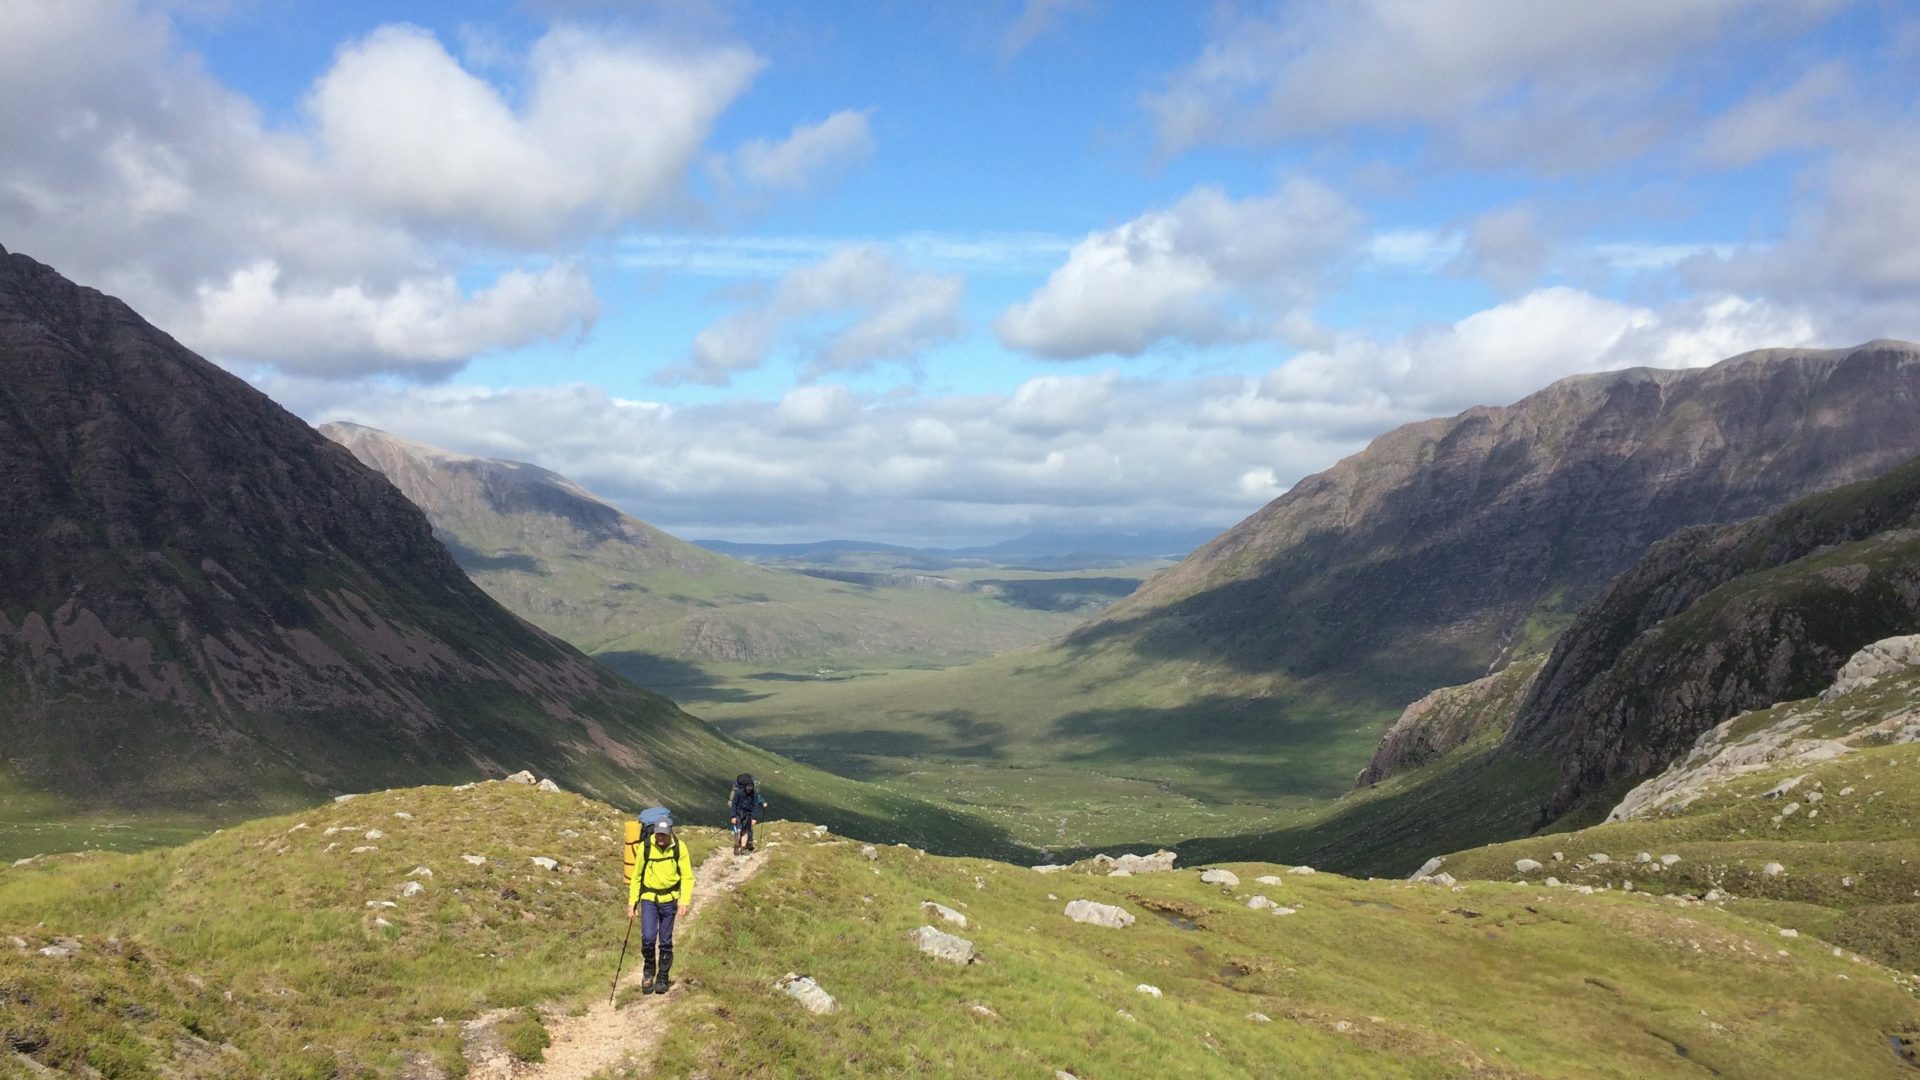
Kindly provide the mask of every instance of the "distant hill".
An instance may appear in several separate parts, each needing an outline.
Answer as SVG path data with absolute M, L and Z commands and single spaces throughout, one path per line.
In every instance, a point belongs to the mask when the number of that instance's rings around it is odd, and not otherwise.
M 739 745 L 510 613 L 475 586 L 432 534 L 425 516 L 384 478 L 246 383 L 188 351 L 117 300 L 76 285 L 28 257 L 0 252 L 0 579 L 0 822 L 99 809 L 203 812 L 214 817 L 399 783 L 469 779 L 527 768 L 626 803 L 671 799 L 695 819 L 714 817 L 728 778 L 745 768 L 809 781 L 787 800 L 858 826 L 889 817 L 917 832 L 914 805 Z M 946 815 L 925 834 L 990 843 L 991 833 Z
M 698 546 L 751 561 L 825 565 L 856 561 L 871 565 L 878 558 L 901 568 L 938 569 L 961 567 L 1002 567 L 1065 570 L 1104 567 L 1144 561 L 1180 559 L 1218 534 L 1217 528 L 1133 533 L 1096 531 L 1033 533 L 988 545 L 942 548 L 920 548 L 857 540 L 833 540 L 788 544 L 746 543 L 721 540 L 696 540 Z
M 426 513 L 437 534 L 478 584 L 501 603 L 643 683 L 675 692 L 705 680 L 700 665 L 723 664 L 804 668 L 814 665 L 958 662 L 1056 637 L 1114 598 L 1114 590 L 1073 592 L 1077 603 L 1054 602 L 1073 581 L 1046 595 L 1031 596 L 1032 582 L 1013 589 L 914 574 L 791 570 L 753 565 L 672 537 L 600 499 L 567 478 L 530 464 L 464 456 L 358 425 L 333 423 L 319 429 L 390 479 Z

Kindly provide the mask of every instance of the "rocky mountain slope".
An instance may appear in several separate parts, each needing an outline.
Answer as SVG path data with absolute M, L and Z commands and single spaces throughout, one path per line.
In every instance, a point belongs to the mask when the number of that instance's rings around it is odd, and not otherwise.
M 1116 639 L 1141 658 L 1198 658 L 1237 670 L 1326 677 L 1355 692 L 1404 701 L 1485 674 L 1523 644 L 1542 640 L 1651 544 L 1688 525 L 1739 520 L 1816 492 L 1878 474 L 1920 453 L 1920 346 L 1879 340 L 1846 351 L 1770 350 L 1740 355 L 1703 370 L 1636 369 L 1567 378 L 1508 407 L 1481 408 L 1396 429 L 1332 468 L 1305 480 L 1073 636 L 1074 644 Z
M 511 614 L 475 587 L 433 535 L 423 514 L 384 478 L 242 381 L 194 355 L 120 303 L 21 255 L 0 253 L 0 563 L 0 781 L 10 812 L 43 796 L 70 808 L 198 808 L 229 817 L 245 806 L 285 804 L 336 792 L 532 768 L 613 798 L 680 798 L 705 811 L 746 764 L 812 778 L 804 805 L 825 815 L 914 816 L 913 803 L 793 766 L 735 743 Z M 931 829 L 989 840 L 942 815 Z
M 427 517 L 475 582 L 506 606 L 635 678 L 673 693 L 676 665 L 722 663 L 808 667 L 887 662 L 952 663 L 1034 643 L 1064 633 L 1087 615 L 1085 609 L 1043 610 L 1002 589 L 923 575 L 862 575 L 825 570 L 807 574 L 749 564 L 674 538 L 605 502 L 563 476 L 526 463 L 463 456 L 359 425 L 334 423 L 319 429 L 390 479 Z
M 1122 1076 L 1583 1077 L 1778 1077 L 1816 1060 L 1833 1076 L 1900 1078 L 1920 1024 L 1913 977 L 1807 923 L 1787 938 L 1778 923 L 1800 909 L 1742 910 L 1676 887 L 1668 897 L 1593 886 L 1591 892 L 1501 880 L 1366 881 L 1267 863 L 1166 869 L 1139 859 L 1124 877 L 936 856 L 905 846 L 868 846 L 795 822 L 770 824 L 753 874 L 701 874 L 694 891 L 700 922 L 677 950 L 674 989 L 664 997 L 621 992 L 617 1011 L 603 1008 L 622 942 L 618 809 L 569 794 L 498 783 L 377 792 L 135 857 L 58 856 L 0 869 L 0 1075 L 35 1076 L 42 1067 L 123 1077 L 530 1075 L 533 1061 L 565 1070 L 570 1031 L 599 1016 L 632 1059 L 593 1076 Z M 709 830 L 686 830 L 697 860 L 724 840 Z

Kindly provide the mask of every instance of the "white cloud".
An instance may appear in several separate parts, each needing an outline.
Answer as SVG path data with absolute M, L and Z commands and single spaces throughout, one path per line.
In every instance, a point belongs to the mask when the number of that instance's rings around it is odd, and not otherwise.
M 1740 167 L 1782 151 L 1830 145 L 1842 140 L 1856 128 L 1852 110 L 1857 107 L 1857 87 L 1846 63 L 1833 60 L 1810 69 L 1785 88 L 1775 91 L 1758 91 L 1712 119 L 1703 132 L 1698 149 L 1701 158 L 1711 164 L 1726 167 Z
M 128 0 L 72 0 L 57 4 L 0 4 L 0 228 L 9 245 L 124 299 L 189 345 L 224 361 L 264 360 L 293 371 L 350 375 L 373 369 L 444 375 L 473 355 L 580 333 L 597 306 L 584 271 L 541 254 L 613 225 L 680 215 L 690 203 L 684 176 L 720 114 L 745 89 L 761 60 L 740 46 L 678 44 L 671 52 L 636 38 L 556 26 L 513 63 L 479 48 L 517 82 L 497 84 L 464 67 L 431 34 L 413 27 L 384 27 L 344 46 L 312 86 L 296 123 L 270 127 L 250 100 L 220 83 L 175 41 L 167 7 Z M 482 259 L 492 284 L 462 289 Z
M 1515 295 L 1537 284 L 1548 267 L 1553 247 L 1540 230 L 1537 212 L 1530 206 L 1516 205 L 1490 211 L 1473 219 L 1466 230 L 1465 247 L 1456 265 L 1460 270 L 1483 278 L 1505 295 Z
M 795 388 L 782 397 L 775 411 L 785 430 L 791 433 L 823 432 L 844 426 L 858 413 L 858 405 L 849 389 L 836 385 L 809 385 Z
M 1020 14 L 1007 28 L 1002 37 L 1001 50 L 1003 56 L 1010 59 L 1023 51 L 1039 38 L 1054 28 L 1062 16 L 1068 13 L 1092 9 L 1091 0 L 1026 0 Z
M 661 382 L 695 382 L 726 386 L 733 374 L 761 366 L 783 345 L 791 345 L 807 358 L 809 374 L 866 369 L 886 361 L 914 361 L 922 351 L 958 336 L 964 283 L 960 277 L 912 270 L 878 247 L 858 245 L 839 248 L 823 260 L 791 270 L 779 279 L 764 302 L 732 313 L 699 331 L 686 365 L 665 369 L 655 377 Z
M 1234 200 L 1215 187 L 1199 187 L 1168 209 L 1150 212 L 1118 227 L 1093 233 L 1074 247 L 1068 258 L 1029 299 L 1008 309 L 995 324 L 1002 344 L 1052 359 L 1077 359 L 1107 353 L 1133 357 L 1165 339 L 1203 345 L 1270 333 L 1272 315 L 1256 314 L 1248 302 L 1256 300 L 1263 311 L 1310 302 L 1330 262 L 1352 247 L 1360 213 L 1339 193 L 1313 180 L 1292 179 L 1273 195 Z
M 1750 39 L 1784 36 L 1846 0 L 1618 0 L 1597 4 L 1551 4 L 1528 0 L 1311 0 L 1279 7 L 1272 15 L 1224 18 L 1200 55 L 1145 100 L 1164 147 L 1174 153 L 1203 143 L 1286 140 L 1363 126 L 1429 125 L 1449 136 L 1457 149 L 1481 160 L 1531 161 L 1556 170 L 1624 156 L 1644 148 L 1667 130 L 1675 118 L 1665 106 L 1670 82 L 1706 47 L 1736 48 Z
M 868 111 L 841 110 L 817 124 L 797 127 L 787 138 L 777 143 L 766 139 L 750 140 L 732 154 L 732 171 L 746 184 L 776 190 L 802 190 L 822 177 L 836 173 L 870 156 L 874 147 Z

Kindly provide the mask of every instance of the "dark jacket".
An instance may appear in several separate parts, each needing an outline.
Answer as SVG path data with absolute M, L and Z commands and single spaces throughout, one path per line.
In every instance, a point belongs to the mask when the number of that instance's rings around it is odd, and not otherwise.
M 750 819 L 759 819 L 767 803 L 761 796 L 757 787 L 750 793 L 737 785 L 732 790 L 730 804 L 730 816 L 744 822 Z

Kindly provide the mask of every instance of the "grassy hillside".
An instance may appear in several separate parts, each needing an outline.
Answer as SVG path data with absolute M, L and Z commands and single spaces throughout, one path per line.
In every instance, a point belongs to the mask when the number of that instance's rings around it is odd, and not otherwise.
M 1788 1075 L 1809 1059 L 1850 1078 L 1906 1075 L 1899 1052 L 1920 1028 L 1920 1005 L 1906 976 L 1735 912 L 1614 891 L 1590 895 L 1489 881 L 1458 887 L 1287 874 L 1280 866 L 1237 864 L 1238 887 L 1203 884 L 1191 870 L 1116 879 L 878 847 L 868 859 L 855 842 L 785 822 L 766 831 L 760 872 L 735 892 L 697 897 L 705 920 L 681 952 L 674 995 L 626 1003 L 623 1017 L 665 1009 L 663 1024 L 627 1020 L 611 1037 L 664 1027 L 663 1045 L 601 1076 L 696 1075 L 1141 1075 L 1143 1064 L 1182 1075 L 1602 1077 Z M 62 856 L 0 871 L 0 1075 L 33 1075 L 28 1063 L 113 1076 L 455 1076 L 467 1072 L 462 1023 L 500 1009 L 526 1009 L 506 1032 L 508 1046 L 527 1058 L 542 1054 L 543 1026 L 605 995 L 622 930 L 616 810 L 575 796 L 492 784 L 376 793 L 140 856 Z M 974 942 L 981 961 L 959 967 L 918 954 L 906 934 L 930 921 Z M 787 971 L 808 974 L 837 999 L 837 1010 L 815 1017 L 772 987 Z M 1119 905 L 1138 919 L 1124 930 L 1078 925 L 1061 914 L 1073 898 Z M 929 899 L 965 914 L 964 930 L 923 912 Z M 1283 915 L 1246 906 L 1257 894 L 1293 909 Z M 694 829 L 696 854 L 718 838 Z

